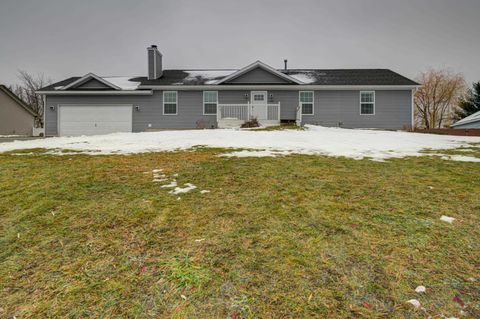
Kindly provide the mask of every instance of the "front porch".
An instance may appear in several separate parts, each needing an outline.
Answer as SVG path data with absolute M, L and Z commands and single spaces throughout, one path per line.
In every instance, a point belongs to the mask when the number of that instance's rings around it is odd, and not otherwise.
M 217 124 L 218 128 L 238 128 L 245 122 L 256 118 L 261 126 L 274 126 L 280 124 L 280 102 L 263 104 L 256 104 L 248 102 L 245 104 L 218 104 L 217 111 Z

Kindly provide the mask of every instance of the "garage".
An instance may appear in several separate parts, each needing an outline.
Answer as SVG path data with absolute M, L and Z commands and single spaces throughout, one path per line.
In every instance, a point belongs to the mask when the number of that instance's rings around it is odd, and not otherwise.
M 60 105 L 58 112 L 58 120 L 59 136 L 99 135 L 120 132 L 132 132 L 132 105 Z

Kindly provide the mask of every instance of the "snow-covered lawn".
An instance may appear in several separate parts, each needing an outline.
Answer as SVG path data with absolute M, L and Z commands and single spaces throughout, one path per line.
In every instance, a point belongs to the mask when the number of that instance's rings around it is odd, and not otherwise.
M 225 156 L 277 156 L 293 154 L 325 155 L 330 156 L 343 156 L 356 159 L 369 158 L 376 160 L 380 160 L 410 156 L 423 156 L 422 150 L 433 150 L 452 149 L 462 147 L 473 147 L 468 143 L 480 143 L 480 137 L 463 137 L 374 130 L 358 130 L 312 126 L 307 126 L 307 130 L 258 131 L 244 130 L 190 130 L 132 133 L 119 133 L 97 136 L 65 137 L 58 137 L 38 140 L 20 141 L 0 144 L 0 152 L 40 148 L 50 149 L 49 154 L 66 154 L 58 150 L 71 150 L 91 154 L 127 154 L 147 152 L 168 151 L 183 149 L 189 149 L 196 146 L 203 146 L 219 148 L 234 148 L 243 150 L 236 152 L 225 154 Z M 466 161 L 480 161 L 480 159 L 472 156 L 436 154 L 444 159 Z

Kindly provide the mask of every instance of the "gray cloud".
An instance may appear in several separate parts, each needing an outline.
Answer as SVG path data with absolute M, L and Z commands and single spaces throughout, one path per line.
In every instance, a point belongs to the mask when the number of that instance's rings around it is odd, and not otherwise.
M 348 68 L 390 68 L 410 77 L 429 67 L 448 67 L 465 74 L 469 82 L 480 80 L 480 66 L 478 62 L 480 19 L 476 18 L 480 10 L 480 0 L 401 0 L 324 1 L 302 0 L 245 0 L 241 1 L 215 0 L 190 1 L 186 0 L 162 1 L 100 0 L 92 1 L 58 0 L 0 0 L 0 83 L 15 83 L 17 68 L 34 72 L 43 72 L 56 80 L 92 72 L 102 75 L 144 75 L 146 71 L 146 46 L 157 43 L 164 56 L 165 68 L 228 68 L 241 67 L 258 59 L 276 67 L 282 67 L 284 58 L 289 58 L 289 67 Z

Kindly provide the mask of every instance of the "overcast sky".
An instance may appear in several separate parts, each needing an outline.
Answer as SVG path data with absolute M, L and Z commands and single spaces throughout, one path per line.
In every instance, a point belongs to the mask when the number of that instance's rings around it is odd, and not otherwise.
M 240 68 L 258 59 L 277 68 L 283 67 L 283 58 L 289 59 L 289 68 L 388 68 L 412 78 L 427 68 L 450 68 L 465 75 L 468 82 L 480 81 L 480 0 L 270 0 L 244 0 L 240 1 L 218 0 L 91 0 L 0 0 L 0 83 L 10 84 L 16 82 L 18 69 L 34 72 L 43 72 L 54 80 L 60 80 L 70 76 L 79 76 L 91 72 L 101 75 L 146 75 L 146 47 L 156 43 L 163 54 L 164 68 Z

